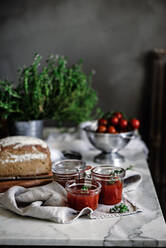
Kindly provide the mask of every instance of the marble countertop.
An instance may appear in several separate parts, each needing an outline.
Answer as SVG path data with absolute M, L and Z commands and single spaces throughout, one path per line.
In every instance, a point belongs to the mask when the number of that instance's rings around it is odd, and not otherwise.
M 84 216 L 78 219 L 74 222 L 70 224 L 55 224 L 57 223 L 32 218 L 19 216 L 7 210 L 0 208 L 0 245 L 40 246 L 115 246 L 127 246 L 136 247 L 140 246 L 157 247 L 166 247 L 166 226 L 155 190 L 147 163 L 147 151 L 146 147 L 142 141 L 139 139 L 130 142 L 126 148 L 121 151 L 122 154 L 127 154 L 126 159 L 126 165 L 133 164 L 134 166 L 134 170 L 142 174 L 142 182 L 135 191 L 128 192 L 128 195 L 132 201 L 136 203 L 144 211 L 133 215 L 102 219 L 90 219 Z M 98 151 L 89 149 L 82 152 L 83 157 L 90 163 L 92 158 Z M 78 144 L 79 139 L 75 137 L 71 145 Z M 51 140 L 53 145 L 54 143 L 51 136 Z M 65 143 L 69 140 L 65 138 Z M 54 148 L 58 149 L 58 145 Z

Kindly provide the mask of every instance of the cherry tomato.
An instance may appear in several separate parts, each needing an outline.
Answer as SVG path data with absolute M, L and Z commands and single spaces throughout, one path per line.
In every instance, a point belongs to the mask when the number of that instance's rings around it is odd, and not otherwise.
M 138 129 L 140 126 L 140 121 L 138 119 L 134 118 L 130 120 L 130 123 L 133 129 Z
M 119 121 L 119 118 L 115 116 L 114 116 L 110 119 L 110 123 L 113 125 L 117 125 Z
M 120 112 L 116 112 L 112 115 L 115 116 L 119 119 L 122 119 L 123 118 L 123 114 Z
M 107 128 L 105 125 L 101 125 L 99 126 L 98 127 L 97 132 L 102 133 L 106 132 Z
M 108 121 L 106 119 L 102 118 L 98 121 L 99 126 L 102 125 L 107 125 L 108 123 Z
M 128 125 L 128 121 L 125 119 L 120 119 L 119 121 L 119 125 L 122 130 L 125 130 L 126 129 Z
M 109 133 L 115 134 L 116 132 L 116 130 L 114 126 L 109 126 L 107 130 L 108 134 Z

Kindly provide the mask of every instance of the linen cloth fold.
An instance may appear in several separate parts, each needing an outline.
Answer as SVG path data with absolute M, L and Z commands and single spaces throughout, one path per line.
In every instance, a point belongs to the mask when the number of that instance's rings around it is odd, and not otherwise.
M 11 188 L 0 196 L 0 205 L 5 208 L 23 216 L 28 216 L 36 218 L 49 220 L 58 223 L 70 223 L 78 218 L 83 215 L 86 215 L 90 218 L 100 218 L 120 216 L 122 214 L 110 214 L 109 212 L 110 206 L 99 204 L 98 208 L 94 211 L 90 208 L 86 207 L 79 212 L 73 209 L 68 207 L 67 202 L 67 193 L 64 187 L 54 181 L 46 185 L 30 188 L 26 188 L 19 186 L 15 186 Z M 126 180 L 125 192 L 133 190 L 137 187 L 141 181 L 141 177 L 138 177 L 137 180 L 132 181 L 132 176 L 139 175 L 135 172 L 128 171 L 127 175 Z M 141 210 L 136 206 L 125 197 L 124 196 L 123 201 L 128 207 L 130 211 L 122 215 L 137 213 Z
M 67 197 L 65 189 L 61 185 L 54 181 L 52 183 L 42 186 L 27 189 L 23 187 L 19 186 L 15 186 L 11 188 L 0 196 L 0 205 L 5 208 L 23 216 L 28 216 L 36 218 L 49 220 L 58 223 L 69 223 L 77 218 L 82 215 L 91 213 L 93 211 L 89 208 L 85 208 L 79 213 L 75 210 L 71 208 L 67 207 Z

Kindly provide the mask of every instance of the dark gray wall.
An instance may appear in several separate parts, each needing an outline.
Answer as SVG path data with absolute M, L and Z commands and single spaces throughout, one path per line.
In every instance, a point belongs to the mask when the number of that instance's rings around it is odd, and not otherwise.
M 147 53 L 155 48 L 165 48 L 166 44 L 166 0 L 59 0 L 0 0 L 0 78 L 8 77 L 9 80 L 17 81 L 17 68 L 22 65 L 31 63 L 34 52 L 39 52 L 44 58 L 50 53 L 68 56 L 71 62 L 75 62 L 81 58 L 84 60 L 84 67 L 87 72 L 94 68 L 96 72 L 93 82 L 93 86 L 97 91 L 100 99 L 99 103 L 103 110 L 118 109 L 125 112 L 130 116 L 136 116 L 144 121 L 144 117 L 148 111 L 148 102 L 149 96 L 146 78 L 145 58 Z

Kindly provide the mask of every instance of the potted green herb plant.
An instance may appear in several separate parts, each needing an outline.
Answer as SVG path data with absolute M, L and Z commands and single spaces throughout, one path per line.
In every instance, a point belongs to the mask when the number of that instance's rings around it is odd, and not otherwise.
M 18 113 L 21 111 L 18 108 L 18 100 L 20 100 L 20 96 L 13 87 L 13 84 L 6 80 L 0 80 L 0 137 L 4 137 L 8 135 L 8 121 L 13 114 Z
M 42 58 L 39 54 L 35 54 L 34 60 L 30 66 L 19 68 L 19 84 L 14 88 L 12 83 L 5 81 L 0 81 L 0 110 L 2 114 L 1 118 L 11 122 L 16 134 L 36 136 L 41 137 L 42 135 L 42 121 L 46 119 L 55 119 L 58 126 L 62 126 L 69 121 L 75 124 L 88 120 L 92 118 L 92 113 L 94 110 L 97 103 L 97 96 L 95 90 L 91 87 L 92 76 L 92 72 L 88 75 L 83 72 L 82 65 L 82 60 L 71 66 L 68 65 L 67 57 L 51 55 L 46 61 L 45 65 L 41 67 L 40 63 Z

